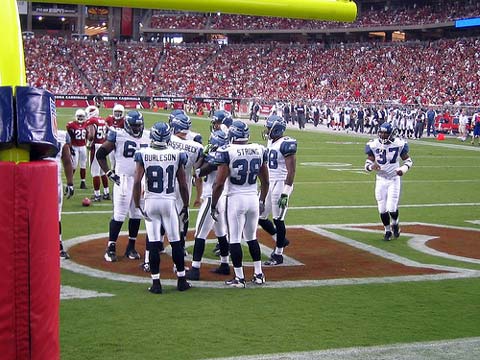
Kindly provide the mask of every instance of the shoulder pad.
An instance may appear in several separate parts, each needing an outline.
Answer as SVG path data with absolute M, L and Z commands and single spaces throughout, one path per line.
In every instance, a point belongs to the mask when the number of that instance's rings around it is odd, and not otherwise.
M 296 154 L 297 150 L 297 143 L 295 139 L 286 138 L 282 143 L 280 146 L 280 152 L 285 156 Z

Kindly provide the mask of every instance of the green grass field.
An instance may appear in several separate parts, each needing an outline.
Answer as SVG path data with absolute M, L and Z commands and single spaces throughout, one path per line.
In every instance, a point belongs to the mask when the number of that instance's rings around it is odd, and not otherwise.
M 113 297 L 67 300 L 61 301 L 61 356 L 63 360 L 84 359 L 195 359 L 315 350 L 476 337 L 480 336 L 480 278 L 471 278 L 452 280 L 287 288 L 210 289 L 197 287 L 183 294 L 166 285 L 164 294 L 155 296 L 147 292 L 145 283 L 128 283 L 90 277 L 62 269 L 62 285 L 112 294 Z M 363 223 L 380 223 L 373 192 L 374 176 L 363 172 L 365 136 L 288 129 L 287 134 L 298 139 L 297 170 L 295 187 L 286 221 L 288 225 Z M 480 226 L 466 221 L 480 219 L 480 164 L 478 147 L 456 145 L 461 143 L 454 138 L 441 142 L 431 139 L 410 142 L 410 153 L 415 165 L 403 179 L 400 218 L 402 222 L 419 222 L 476 228 Z M 84 235 L 108 232 L 111 204 L 107 202 L 87 208 L 81 207 L 81 199 L 92 194 L 90 179 L 87 190 L 79 190 L 78 172 L 75 176 L 76 190 L 74 198 L 64 201 L 62 221 L 64 241 Z M 395 242 L 382 243 L 377 236 L 338 229 L 337 233 L 416 261 L 479 270 L 480 265 L 445 259 L 419 253 L 408 247 L 404 235 Z M 208 138 L 209 120 L 193 117 L 193 129 Z M 73 117 L 74 109 L 59 109 L 58 118 L 61 129 Z M 166 114 L 144 112 L 147 128 L 157 121 L 166 121 Z M 261 134 L 263 127 L 251 125 L 251 140 L 262 143 Z M 190 226 L 194 224 L 196 212 L 192 211 Z

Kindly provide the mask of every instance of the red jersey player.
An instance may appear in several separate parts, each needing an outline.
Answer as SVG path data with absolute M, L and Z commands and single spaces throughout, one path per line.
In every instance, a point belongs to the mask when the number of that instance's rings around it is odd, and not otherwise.
M 108 178 L 100 167 L 95 155 L 97 150 L 105 141 L 108 128 L 106 121 L 99 116 L 99 109 L 95 106 L 91 105 L 86 108 L 87 120 L 86 126 L 87 130 L 86 146 L 90 151 L 90 168 L 93 181 L 94 192 L 93 199 L 96 202 L 101 201 L 102 198 L 100 194 L 100 181 L 102 182 L 103 188 L 103 199 L 108 200 L 110 199 Z
M 66 128 L 71 140 L 71 146 L 74 151 L 72 159 L 74 173 L 80 163 L 80 176 L 81 180 L 80 189 L 86 189 L 85 177 L 86 177 L 87 154 L 86 149 L 86 112 L 82 109 L 78 109 L 75 113 L 75 120 L 67 123 Z
M 112 115 L 109 115 L 106 119 L 107 124 L 109 128 L 118 129 L 120 129 L 124 127 L 125 115 L 125 110 L 123 105 L 119 104 L 115 104 L 113 108 Z M 110 152 L 108 156 L 111 165 L 110 168 L 114 169 L 115 167 L 115 154 L 114 152 Z

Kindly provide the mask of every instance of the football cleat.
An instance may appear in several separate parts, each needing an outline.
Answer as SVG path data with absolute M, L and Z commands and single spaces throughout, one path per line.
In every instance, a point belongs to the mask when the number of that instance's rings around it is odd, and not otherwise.
M 101 202 L 101 196 L 99 195 L 93 195 L 91 199 L 92 199 L 93 202 Z
M 131 260 L 137 260 L 141 258 L 140 254 L 134 249 L 127 249 L 126 254 L 125 252 L 125 257 Z
M 266 280 L 265 281 L 265 277 L 263 273 L 259 274 L 254 274 L 252 281 L 253 284 L 260 285 L 264 284 Z
M 188 282 L 187 281 L 185 277 L 178 277 L 177 282 L 177 290 L 180 291 L 185 291 L 191 288 L 191 284 Z
M 212 251 L 216 256 L 220 256 L 220 247 L 219 243 L 217 243 Z
M 108 246 L 104 255 L 104 257 L 105 261 L 110 262 L 116 262 L 117 260 L 116 251 L 116 247 L 115 243 L 113 243 Z
M 154 284 L 152 286 L 148 288 L 148 290 L 150 293 L 157 294 L 162 294 L 162 288 L 160 283 L 160 285 Z
M 140 267 L 144 272 L 149 273 L 151 271 L 150 268 L 150 264 L 147 262 L 143 262 L 145 263 L 140 264 Z
M 102 199 L 105 200 L 111 200 L 110 194 L 103 194 Z
M 273 253 L 270 255 L 270 259 L 264 262 L 264 265 L 269 266 L 273 266 L 283 264 L 283 255 L 280 255 Z
M 70 257 L 68 253 L 64 250 L 60 250 L 59 257 L 60 255 L 60 259 L 66 260 L 71 258 Z
M 192 267 L 190 270 L 186 271 L 186 279 L 190 280 L 194 280 L 196 281 L 200 280 L 200 269 L 192 266 Z
M 400 236 L 400 229 L 398 224 L 393 224 L 392 227 L 393 235 L 396 239 L 397 238 Z
M 226 281 L 225 280 L 225 285 L 236 288 L 244 288 L 246 287 L 245 280 L 237 277 L 234 278 Z
M 87 187 L 85 181 L 82 181 L 80 185 L 80 189 L 87 189 Z
M 386 241 L 390 241 L 392 238 L 392 232 L 390 231 L 386 231 L 384 235 L 384 236 L 383 240 Z
M 219 267 L 216 268 L 211 270 L 212 273 L 223 275 L 230 275 L 230 268 L 228 264 L 226 263 L 221 263 Z

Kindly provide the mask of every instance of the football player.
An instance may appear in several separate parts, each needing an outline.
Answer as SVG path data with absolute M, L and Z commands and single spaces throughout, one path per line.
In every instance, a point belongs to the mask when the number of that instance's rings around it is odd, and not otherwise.
M 187 134 L 189 133 L 191 126 L 191 120 L 184 112 L 175 115 L 171 121 L 171 125 L 173 134 L 170 140 L 170 146 L 175 149 L 186 152 L 187 156 L 187 162 L 185 165 L 185 174 L 188 187 L 189 201 L 192 193 L 192 179 L 194 180 L 196 189 L 196 197 L 194 202 L 194 206 L 198 206 L 201 204 L 202 180 L 198 177 L 194 175 L 195 170 L 199 168 L 202 162 L 203 147 L 200 143 L 187 139 Z M 181 239 L 181 243 L 184 248 L 185 245 L 185 240 L 188 228 L 188 221 L 181 221 L 184 225 L 180 235 Z M 177 195 L 178 203 L 177 208 L 178 214 L 185 205 L 181 199 L 178 188 L 177 189 Z
M 104 257 L 107 262 L 113 262 L 117 261 L 116 250 L 116 244 L 122 225 L 128 213 L 129 221 L 128 225 L 129 231 L 129 241 L 125 253 L 125 257 L 132 260 L 140 259 L 140 255 L 135 248 L 135 244 L 139 229 L 142 216 L 141 212 L 136 208 L 132 196 L 135 170 L 134 153 L 142 147 L 147 147 L 149 143 L 149 136 L 144 130 L 144 120 L 143 115 L 139 112 L 135 110 L 128 112 L 125 118 L 124 128 L 109 131 L 107 139 L 97 151 L 97 159 L 101 168 L 114 183 L 113 194 L 113 214 L 109 228 L 109 239 Z M 113 151 L 115 155 L 115 162 L 116 166 L 114 170 L 109 168 L 106 158 Z
M 135 167 L 133 193 L 133 199 L 137 210 L 143 213 L 146 221 L 146 227 L 149 239 L 149 257 L 152 285 L 148 290 L 155 294 L 163 293 L 160 281 L 160 265 L 161 229 L 162 225 L 165 230 L 172 248 L 172 257 L 177 270 L 177 288 L 180 292 L 190 289 L 190 284 L 186 281 L 183 249 L 180 243 L 180 232 L 179 215 L 183 217 L 183 221 L 188 220 L 188 191 L 184 166 L 188 160 L 185 152 L 167 146 L 171 136 L 170 126 L 166 123 L 156 122 L 150 132 L 151 146 L 135 152 Z M 184 205 L 179 214 L 177 213 L 177 187 Z M 145 201 L 144 210 L 141 206 L 142 180 L 145 175 L 145 182 L 144 197 Z
M 264 138 L 268 140 L 267 144 L 268 154 L 268 167 L 270 184 L 265 204 L 265 211 L 260 214 L 259 225 L 273 237 L 276 241 L 276 246 L 269 259 L 264 265 L 279 265 L 283 263 L 283 254 L 284 248 L 290 243 L 286 238 L 285 216 L 288 206 L 288 202 L 293 190 L 293 185 L 296 169 L 297 140 L 283 135 L 286 129 L 286 122 L 281 116 L 273 115 L 266 120 L 266 128 L 264 132 Z M 273 220 L 273 224 L 268 218 L 271 212 Z
M 186 134 L 185 139 L 194 141 L 201 144 L 203 140 L 201 134 L 195 132 L 190 129 L 184 134 Z M 183 115 L 189 118 L 190 119 L 185 111 L 181 109 L 176 109 L 171 112 L 169 116 L 169 125 L 171 125 L 172 121 L 175 117 L 179 115 Z M 190 122 L 190 126 L 191 128 L 191 124 Z
M 75 120 L 67 123 L 66 128 L 68 133 L 71 140 L 71 146 L 73 155 L 72 157 L 74 173 L 80 163 L 80 179 L 81 177 L 80 189 L 86 189 L 86 181 L 85 183 L 87 160 L 86 141 L 86 112 L 82 109 L 77 109 L 75 113 Z
M 71 141 L 67 131 L 58 131 L 58 138 L 59 149 L 60 149 L 55 158 L 47 158 L 47 160 L 53 160 L 57 162 L 58 184 L 58 197 L 59 239 L 59 253 L 60 259 L 69 259 L 70 257 L 66 250 L 64 249 L 62 239 L 62 233 L 61 216 L 64 194 L 68 200 L 70 198 L 74 195 L 73 174 L 73 169 L 70 145 Z M 67 182 L 64 190 L 63 188 L 62 182 L 62 166 Z
M 197 176 L 204 179 L 202 198 L 203 200 L 197 217 L 194 248 L 193 255 L 192 268 L 188 270 L 186 275 L 188 280 L 199 280 L 201 263 L 205 248 L 205 242 L 208 235 L 213 228 L 219 244 L 221 263 L 219 267 L 213 270 L 214 273 L 226 275 L 230 275 L 230 269 L 228 263 L 228 241 L 226 235 L 226 227 L 224 215 L 225 201 L 225 197 L 223 192 L 218 202 L 217 206 L 220 214 L 218 221 L 214 221 L 210 214 L 210 208 L 212 193 L 212 188 L 217 172 L 217 166 L 215 162 L 215 156 L 217 149 L 221 147 L 227 143 L 227 135 L 221 130 L 217 130 L 212 133 L 209 140 L 209 144 L 205 148 L 203 163 L 201 167 L 197 170 Z
M 99 108 L 90 104 L 85 110 L 87 117 L 86 130 L 87 128 L 86 139 L 86 146 L 90 153 L 90 168 L 94 190 L 94 194 L 92 198 L 94 202 L 99 202 L 102 198 L 100 194 L 100 182 L 103 184 L 103 199 L 108 200 L 110 199 L 108 179 L 107 177 L 99 165 L 96 156 L 96 152 L 105 141 L 108 128 L 105 120 L 99 116 Z
M 211 124 L 210 128 L 211 132 L 218 130 L 221 130 L 228 134 L 228 129 L 231 125 L 233 121 L 232 117 L 230 113 L 224 110 L 217 110 L 219 111 L 215 111 L 212 117 Z
M 409 155 L 409 147 L 407 141 L 396 137 L 396 132 L 390 123 L 383 123 L 380 127 L 378 133 L 378 138 L 370 140 L 367 144 L 365 150 L 367 157 L 365 164 L 365 170 L 369 172 L 376 171 L 375 197 L 377 202 L 380 217 L 385 229 L 384 240 L 388 241 L 392 239 L 392 235 L 396 238 L 400 237 L 399 216 L 399 208 L 398 210 L 401 186 L 401 176 L 405 175 L 413 165 L 413 162 Z M 398 159 L 402 159 L 403 164 L 401 167 Z
M 253 283 L 259 285 L 265 283 L 265 277 L 262 270 L 260 246 L 257 239 L 256 232 L 259 217 L 259 213 L 264 211 L 265 202 L 269 185 L 267 162 L 267 150 L 259 144 L 249 144 L 249 128 L 243 121 L 234 121 L 229 129 L 228 136 L 229 144 L 217 150 L 215 160 L 218 165 L 217 175 L 212 190 L 211 215 L 213 219 L 217 220 L 220 212 L 219 201 L 226 183 L 226 201 L 225 210 L 231 258 L 234 267 L 235 277 L 231 280 L 224 282 L 228 287 L 245 288 L 245 280 L 242 262 L 243 254 L 241 244 L 242 237 L 246 239 L 254 265 Z M 257 177 L 261 183 L 260 198 L 257 194 Z
M 109 129 L 122 129 L 124 126 L 125 110 L 123 105 L 119 104 L 115 104 L 112 111 L 112 114 L 107 117 L 106 120 Z M 109 155 L 110 165 L 111 163 L 111 168 L 115 169 L 115 156 L 113 151 Z

